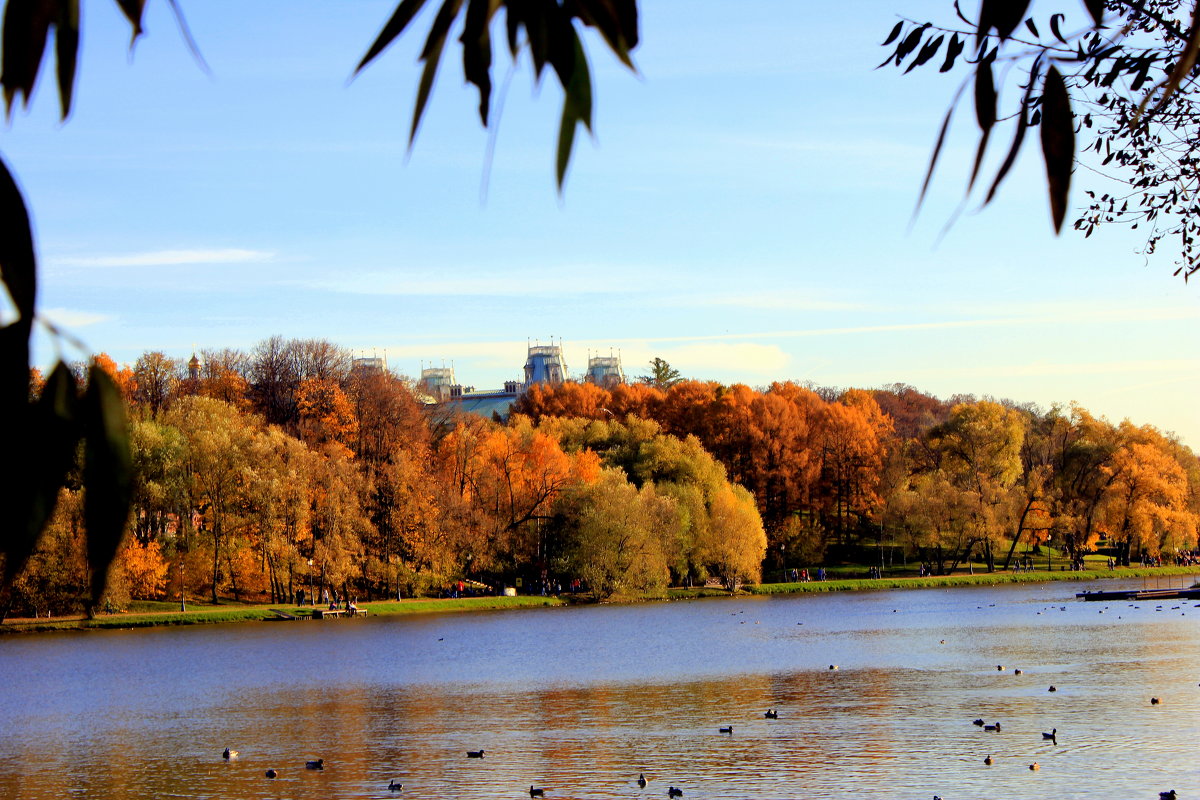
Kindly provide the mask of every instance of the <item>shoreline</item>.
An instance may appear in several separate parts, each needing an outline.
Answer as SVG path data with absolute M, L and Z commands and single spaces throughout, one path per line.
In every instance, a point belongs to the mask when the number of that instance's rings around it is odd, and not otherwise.
M 839 579 L 819 581 L 746 585 L 734 592 L 719 588 L 671 588 L 662 596 L 616 597 L 602 602 L 627 604 L 738 596 L 746 597 L 830 592 L 937 588 L 1032 583 L 1134 579 L 1157 579 L 1155 588 L 1165 579 L 1170 588 L 1187 585 L 1189 576 L 1194 583 L 1200 573 L 1200 566 L 1186 567 L 1122 568 L 1112 570 L 1002 572 L 920 577 L 898 577 L 874 579 Z M 92 619 L 80 616 L 51 619 L 9 619 L 0 624 L 0 634 L 43 633 L 65 631 L 124 630 L 136 628 L 241 622 L 289 622 L 274 613 L 273 608 L 289 613 L 312 611 L 312 606 L 298 607 L 291 604 L 229 604 L 215 606 L 199 604 L 186 613 L 175 610 L 123 612 L 98 616 Z M 373 616 L 452 613 L 470 611 L 557 607 L 595 604 L 590 598 L 522 595 L 516 597 L 496 596 L 452 599 L 418 598 L 399 601 L 376 601 L 359 604 L 361 608 Z

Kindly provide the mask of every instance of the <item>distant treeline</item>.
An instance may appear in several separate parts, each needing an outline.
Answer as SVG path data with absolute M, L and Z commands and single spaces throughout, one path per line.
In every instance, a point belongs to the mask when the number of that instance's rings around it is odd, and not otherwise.
M 1114 425 L 1077 407 L 1045 409 L 966 396 L 943 402 L 906 385 L 838 391 L 786 382 L 760 388 L 679 379 L 659 368 L 649 381 L 607 388 L 577 383 L 535 386 L 520 399 L 507 425 L 424 403 L 410 382 L 380 369 L 354 369 L 349 351 L 325 341 L 270 338 L 252 350 L 202 351 L 199 374 L 159 352 L 146 352 L 131 367 L 98 357 L 128 399 L 137 481 L 130 535 L 110 575 L 110 601 L 119 607 L 130 598 L 190 597 L 292 600 L 300 589 L 362 598 L 439 593 L 458 579 L 538 589 L 576 588 L 598 596 L 659 591 L 671 582 L 758 582 L 764 569 L 820 566 L 829 551 L 885 541 L 942 574 L 973 557 L 1003 569 L 1020 549 L 1049 541 L 1076 559 L 1103 543 L 1119 561 L 1195 549 L 1200 508 L 1200 462 L 1190 449 L 1151 426 Z M 70 483 L 42 545 L 16 586 L 14 613 L 64 613 L 80 608 L 87 584 L 78 481 Z

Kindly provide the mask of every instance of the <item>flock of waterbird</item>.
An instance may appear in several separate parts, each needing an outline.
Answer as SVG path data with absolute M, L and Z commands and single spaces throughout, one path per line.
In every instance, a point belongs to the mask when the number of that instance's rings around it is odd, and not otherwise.
M 985 731 L 998 733 L 1003 730 L 1000 721 L 989 723 L 981 718 L 977 718 L 972 721 L 973 725 L 980 727 Z M 1050 741 L 1057 746 L 1057 727 L 1048 732 L 1041 732 L 1042 741 Z M 1177 800 L 1176 790 L 1159 792 L 1160 800 Z M 991 766 L 995 763 L 993 756 L 990 752 L 982 761 L 987 766 Z M 1039 763 L 1035 761 L 1028 765 L 1029 771 L 1038 771 L 1042 768 Z M 1161 705 L 1161 698 L 1155 696 L 1150 698 L 1150 705 Z M 996 671 L 1005 671 L 1005 665 L 996 665 Z M 1048 692 L 1056 692 L 1057 688 L 1053 685 L 1048 686 Z M 1018 668 L 1013 671 L 1014 675 L 1022 675 L 1023 671 Z M 935 795 L 933 800 L 943 800 L 940 796 Z
M 981 718 L 973 719 L 973 724 L 988 732 L 1000 733 L 1003 729 L 999 721 L 989 723 Z M 324 770 L 324 759 L 305 761 L 305 770 Z M 540 788 L 531 784 L 528 790 L 530 798 L 545 798 L 545 788 Z M 1056 727 L 1049 732 L 1041 732 L 1041 739 L 1058 745 Z M 668 798 L 682 798 L 683 789 L 670 784 L 667 790 Z M 237 759 L 240 754 L 237 750 L 226 748 L 223 753 L 223 757 L 226 761 Z M 1177 800 L 1176 790 L 1159 792 L 1159 800 Z M 401 792 L 405 786 L 393 779 L 388 783 L 387 790 L 393 792 Z M 780 717 L 776 708 L 770 707 L 763 715 L 765 719 L 776 720 Z M 485 750 L 466 751 L 466 757 L 473 759 L 484 759 Z M 641 790 L 647 787 L 648 781 L 644 774 L 639 774 L 636 783 Z M 733 725 L 717 727 L 719 734 L 733 735 Z M 269 779 L 278 778 L 278 771 L 272 768 L 265 771 L 265 777 Z M 996 762 L 990 752 L 982 761 L 987 766 L 991 766 Z M 1037 771 L 1041 768 L 1038 762 L 1034 761 L 1027 766 L 1030 771 Z M 1161 698 L 1156 696 L 1150 698 L 1150 705 L 1161 705 Z M 838 665 L 830 663 L 828 670 L 835 671 L 839 669 Z M 1013 674 L 1019 676 L 1023 674 L 1023 669 L 1015 668 Z M 1049 685 L 1047 691 L 1052 693 L 1057 691 L 1057 686 Z M 995 666 L 997 671 L 1005 671 L 1005 666 L 1001 664 Z M 933 800 L 942 800 L 941 796 L 935 795 Z M 1163 610 L 1161 605 L 1155 610 Z M 1107 605 L 1100 613 L 1108 609 Z M 1139 608 L 1131 603 L 1132 608 Z M 939 643 L 946 644 L 944 639 Z M 1064 612 L 1066 607 L 1060 607 Z
M 305 770 L 323 770 L 325 763 L 323 758 L 305 761 Z M 236 749 L 226 748 L 223 752 L 222 758 L 227 761 L 237 760 L 241 754 Z M 528 790 L 530 798 L 545 798 L 545 788 L 538 788 L 531 784 Z M 667 790 L 667 798 L 681 798 L 683 794 L 683 789 L 670 784 Z M 404 788 L 403 784 L 391 779 L 386 790 L 393 792 L 401 792 Z M 484 749 L 472 751 L 466 751 L 466 757 L 473 759 L 482 759 L 485 755 Z M 764 712 L 764 718 L 774 720 L 779 718 L 778 711 L 773 707 Z M 648 780 L 642 772 L 635 781 L 641 790 L 647 788 Z M 279 772 L 273 768 L 268 768 L 264 774 L 265 778 L 272 779 L 279 777 Z M 733 725 L 718 728 L 718 733 L 733 735 Z

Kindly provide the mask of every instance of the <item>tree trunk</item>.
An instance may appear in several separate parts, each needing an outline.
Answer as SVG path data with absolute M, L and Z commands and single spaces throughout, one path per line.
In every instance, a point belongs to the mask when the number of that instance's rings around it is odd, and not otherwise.
M 219 544 L 220 538 L 219 527 L 219 523 L 214 523 L 212 530 L 213 538 L 213 555 L 212 570 L 211 593 L 211 598 L 214 605 L 218 604 L 217 589 L 219 566 Z

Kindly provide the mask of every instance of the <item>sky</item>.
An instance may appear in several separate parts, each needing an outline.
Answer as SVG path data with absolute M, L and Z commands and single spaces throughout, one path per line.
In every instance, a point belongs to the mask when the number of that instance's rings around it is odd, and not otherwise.
M 579 136 L 563 194 L 554 187 L 554 151 L 562 93 L 552 78 L 536 87 L 527 61 L 496 52 L 495 141 L 479 126 L 475 89 L 463 85 L 460 50 L 448 48 L 424 121 L 410 152 L 408 137 L 428 8 L 412 30 L 352 81 L 352 70 L 392 11 L 396 0 L 209 0 L 180 3 L 209 70 L 192 58 L 166 2 L 151 0 L 137 45 L 114 2 L 84 3 L 82 58 L 73 115 L 61 123 L 51 70 L 0 132 L 0 152 L 22 186 L 34 220 L 41 269 L 40 313 L 70 336 L 39 335 L 35 352 L 42 363 L 101 351 L 130 364 L 147 349 L 186 359 L 194 349 L 250 348 L 269 336 L 327 339 L 363 354 L 385 355 L 392 370 L 415 377 L 423 365 L 453 365 L 460 383 L 490 389 L 521 375 L 527 343 L 561 342 L 571 372 L 582 374 L 589 354 L 619 353 L 628 376 L 644 374 L 652 357 L 665 358 L 686 377 L 762 386 L 778 379 L 870 388 L 900 382 L 942 397 L 968 393 L 1048 406 L 1075 402 L 1111 420 L 1155 425 L 1200 448 L 1200 358 L 1195 351 L 1200 286 L 1174 278 L 1170 252 L 1145 260 L 1136 230 L 1052 234 L 1040 155 L 1028 146 L 996 200 L 984 210 L 972 200 L 954 222 L 976 141 L 972 108 L 958 110 L 928 198 L 914 223 L 912 212 L 942 116 L 964 74 L 873 69 L 888 54 L 878 45 L 899 17 L 950 19 L 948 0 L 863 0 L 818 5 L 787 0 L 658 0 L 643 2 L 636 74 L 622 67 L 595 36 L 587 40 L 595 101 L 594 134 Z M 993 146 L 993 171 L 1009 135 Z M 1071 202 L 1083 202 L 1080 174 Z

